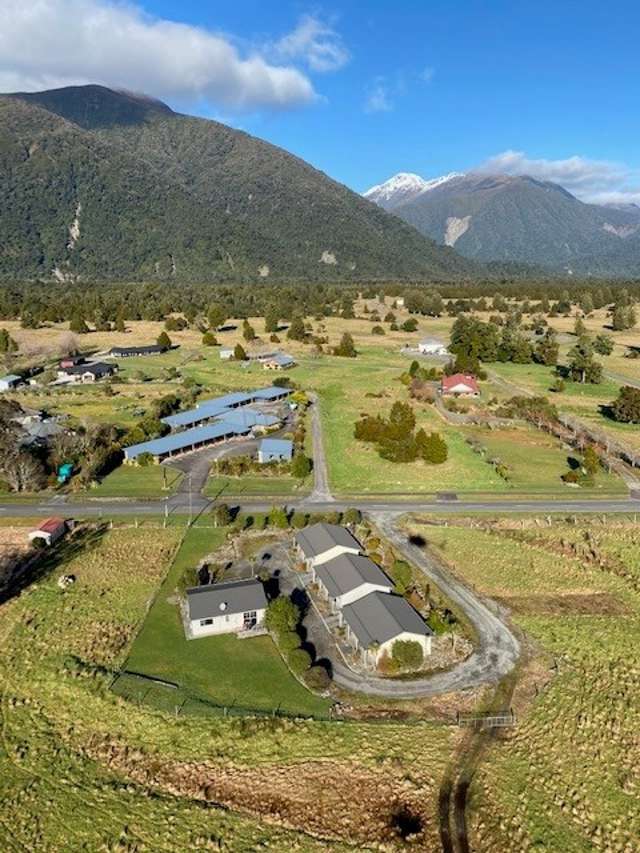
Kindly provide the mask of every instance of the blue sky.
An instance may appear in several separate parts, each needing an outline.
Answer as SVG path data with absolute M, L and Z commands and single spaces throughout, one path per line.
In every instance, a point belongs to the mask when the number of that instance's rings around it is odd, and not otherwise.
M 399 171 L 414 171 L 426 177 L 482 166 L 556 180 L 583 198 L 640 201 L 640 52 L 637 45 L 640 12 L 639 3 L 557 2 L 403 0 L 311 5 L 302 2 L 237 0 L 233 3 L 151 0 L 124 5 L 102 0 L 39 0 L 37 18 L 24 0 L 0 0 L 0 10 L 11 23 L 0 32 L 0 89 L 5 91 L 91 81 L 143 90 L 165 100 L 175 108 L 220 119 L 282 146 L 360 192 Z

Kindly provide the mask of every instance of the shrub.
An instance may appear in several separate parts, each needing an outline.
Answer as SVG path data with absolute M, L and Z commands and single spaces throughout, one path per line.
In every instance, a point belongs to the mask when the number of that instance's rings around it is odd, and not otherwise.
M 382 336 L 386 334 L 384 328 L 380 325 L 374 325 L 371 330 L 371 334 L 377 336 Z
M 218 342 L 216 336 L 210 331 L 208 331 L 203 334 L 202 341 L 203 346 L 217 346 Z
M 137 457 L 137 464 L 142 467 L 146 467 L 154 463 L 154 458 L 152 454 L 148 452 L 144 452 Z
M 623 423 L 636 423 L 640 424 L 640 389 L 629 386 L 624 386 L 619 390 L 618 397 L 612 403 L 610 407 L 610 413 L 614 420 Z
M 307 524 L 307 515 L 302 512 L 295 512 L 291 519 L 291 526 L 296 529 L 300 529 L 304 528 Z
M 424 655 L 422 647 L 417 641 L 406 641 L 398 640 L 393 644 L 392 651 L 392 657 L 399 668 L 415 670 L 422 666 L 424 659 Z
M 310 474 L 312 466 L 311 461 L 305 454 L 296 454 L 293 459 L 291 465 L 291 475 L 297 479 L 303 480 Z
M 300 609 L 287 596 L 280 596 L 269 603 L 265 617 L 265 624 L 268 630 L 272 631 L 276 636 L 280 636 L 285 633 L 295 631 L 300 619 Z
M 327 670 L 324 666 L 316 665 L 310 668 L 305 674 L 304 679 L 306 684 L 311 690 L 322 691 L 327 690 L 331 682 L 331 678 Z
M 356 508 L 348 508 L 344 513 L 342 518 L 343 524 L 348 525 L 355 525 L 360 523 L 362 519 L 362 514 L 360 510 Z
M 289 527 L 289 521 L 287 513 L 285 509 L 280 507 L 274 507 L 269 514 L 269 525 L 282 529 Z
M 172 342 L 166 331 L 163 330 L 158 336 L 156 342 L 160 346 L 166 347 L 168 348 L 172 346 Z
M 300 676 L 310 668 L 312 662 L 309 653 L 299 647 L 290 652 L 287 657 L 287 662 L 291 670 L 296 676 Z
M 403 596 L 413 587 L 413 576 L 411 568 L 406 561 L 399 560 L 395 560 L 390 572 L 391 577 L 394 581 L 396 592 Z
M 287 656 L 296 649 L 300 648 L 300 637 L 296 631 L 286 631 L 278 636 L 278 645 L 283 654 Z

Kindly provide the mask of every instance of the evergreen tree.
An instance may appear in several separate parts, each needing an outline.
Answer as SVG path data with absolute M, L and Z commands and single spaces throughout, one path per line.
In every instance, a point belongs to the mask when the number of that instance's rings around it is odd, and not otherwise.
M 342 336 L 340 343 L 334 350 L 334 354 L 337 356 L 355 358 L 357 354 L 352 336 L 346 331 Z
M 245 351 L 241 344 L 238 343 L 234 348 L 233 358 L 237 361 L 243 361 L 247 360 L 247 356 Z
M 90 331 L 84 319 L 81 314 L 75 313 L 72 317 L 70 323 L 69 328 L 71 332 L 78 334 L 86 334 Z
M 543 338 L 536 345 L 533 358 L 536 363 L 548 366 L 553 366 L 558 364 L 559 348 L 556 332 L 552 327 L 548 327 Z
M 601 382 L 602 374 L 602 366 L 593 359 L 593 348 L 591 343 L 586 337 L 582 337 L 568 353 L 569 362 L 568 367 L 569 375 L 573 381 L 578 381 L 582 383 L 597 384 Z
M 303 341 L 306 339 L 307 333 L 305 327 L 303 318 L 300 315 L 296 315 L 291 322 L 287 332 L 287 338 L 292 340 Z
M 614 343 L 611 337 L 601 334 L 595 337 L 593 344 L 593 349 L 597 354 L 607 356 L 613 352 L 614 347 Z
M 167 332 L 163 330 L 158 336 L 156 341 L 157 345 L 164 347 L 168 349 L 172 346 L 172 342 Z

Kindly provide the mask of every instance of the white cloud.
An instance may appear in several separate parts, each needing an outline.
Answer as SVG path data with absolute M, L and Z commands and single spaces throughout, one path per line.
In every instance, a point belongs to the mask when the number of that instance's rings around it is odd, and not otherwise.
M 272 52 L 276 57 L 286 60 L 294 60 L 299 59 L 305 62 L 311 70 L 318 72 L 334 71 L 343 67 L 350 60 L 350 55 L 340 36 L 330 25 L 314 15 L 305 15 L 299 21 L 295 29 L 275 43 L 272 47 Z
M 364 108 L 366 113 L 375 113 L 392 111 L 394 106 L 391 97 L 391 93 L 389 87 L 383 78 L 379 78 L 370 90 L 366 99 Z
M 422 81 L 427 84 L 432 82 L 435 74 L 435 70 L 433 67 L 427 66 L 420 72 L 419 76 Z
M 508 150 L 490 158 L 479 166 L 476 171 L 499 174 L 520 175 L 527 175 L 540 180 L 557 183 L 582 200 L 599 203 L 633 201 L 640 201 L 640 187 L 636 184 L 640 178 L 637 172 L 623 164 L 602 160 L 598 160 L 577 156 L 557 160 L 545 159 L 530 159 L 524 152 Z
M 159 97 L 190 101 L 201 99 L 235 110 L 287 108 L 314 101 L 317 97 L 309 78 L 295 67 L 272 64 L 257 52 L 242 56 L 229 37 L 200 28 L 151 17 L 138 6 L 111 3 L 104 0 L 0 0 L 0 91 L 33 90 L 90 82 L 135 90 Z

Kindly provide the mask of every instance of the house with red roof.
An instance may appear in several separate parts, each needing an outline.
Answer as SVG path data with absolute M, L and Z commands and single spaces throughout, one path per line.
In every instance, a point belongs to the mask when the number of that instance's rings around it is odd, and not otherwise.
M 32 543 L 43 544 L 49 547 L 64 536 L 67 531 L 68 527 L 67 523 L 64 519 L 56 517 L 50 517 L 42 522 L 38 527 L 29 533 L 29 539 Z
M 476 397 L 480 395 L 480 391 L 476 377 L 471 374 L 456 373 L 450 376 L 443 376 L 441 381 L 440 392 L 442 396 L 472 396 Z

